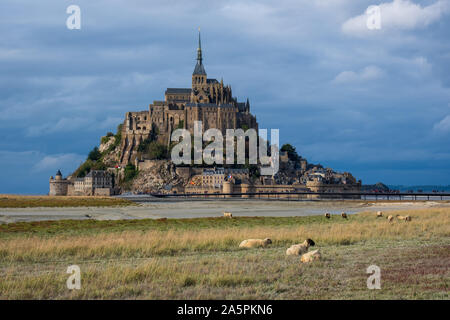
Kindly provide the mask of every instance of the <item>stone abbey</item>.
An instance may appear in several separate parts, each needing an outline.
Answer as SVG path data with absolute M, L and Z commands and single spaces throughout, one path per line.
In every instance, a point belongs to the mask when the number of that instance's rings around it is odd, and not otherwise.
M 158 142 L 169 145 L 171 132 L 178 128 L 184 128 L 194 134 L 194 121 L 203 121 L 203 131 L 213 128 L 220 129 L 224 135 L 226 129 L 251 128 L 258 129 L 256 118 L 250 112 L 250 104 L 248 99 L 244 102 L 238 102 L 237 98 L 232 96 L 232 88 L 228 85 L 224 85 L 223 80 L 208 79 L 203 62 L 200 34 L 199 32 L 197 55 L 197 61 L 192 76 L 192 88 L 167 88 L 164 101 L 154 101 L 149 107 L 149 111 L 127 112 L 122 129 L 121 166 L 135 161 L 138 146 L 150 135 L 152 130 L 158 133 Z
M 108 134 L 102 138 L 98 150 L 102 155 L 100 159 L 88 160 L 71 175 L 64 179 L 59 170 L 55 177 L 50 177 L 50 195 L 88 195 L 107 196 L 120 193 L 127 189 L 137 193 L 208 194 L 226 193 L 230 198 L 234 194 L 245 194 L 241 197 L 252 197 L 252 193 L 268 194 L 273 193 L 305 193 L 301 198 L 314 198 L 318 195 L 308 195 L 307 192 L 330 193 L 349 193 L 348 198 L 358 197 L 352 194 L 361 190 L 361 181 L 357 181 L 349 172 L 342 173 L 310 163 L 300 156 L 290 156 L 287 151 L 280 150 L 279 155 L 280 163 L 279 172 L 269 177 L 257 174 L 244 167 L 178 166 L 166 158 L 160 159 L 145 154 L 148 145 L 158 140 L 154 145 L 170 147 L 172 132 L 177 129 L 186 129 L 193 135 L 196 121 L 202 121 L 202 133 L 210 129 L 219 129 L 225 137 L 227 129 L 258 129 L 256 117 L 251 114 L 249 101 L 241 102 L 232 94 L 231 87 L 215 79 L 208 78 L 204 67 L 200 37 L 199 33 L 196 63 L 192 74 L 191 88 L 167 88 L 163 101 L 154 101 L 147 110 L 127 112 L 125 118 L 116 135 Z M 125 180 L 125 170 L 128 165 L 134 165 L 136 175 L 128 181 L 130 185 L 124 187 L 120 182 Z M 85 163 L 90 165 L 89 170 L 79 171 Z

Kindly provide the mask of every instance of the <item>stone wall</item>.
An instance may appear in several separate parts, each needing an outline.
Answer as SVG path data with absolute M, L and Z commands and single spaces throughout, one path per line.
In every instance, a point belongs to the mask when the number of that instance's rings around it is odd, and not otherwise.
M 95 196 L 111 196 L 111 188 L 95 188 L 94 193 Z
M 64 179 L 59 180 L 55 179 L 50 179 L 49 186 L 49 195 L 52 196 L 64 196 L 68 194 L 68 189 L 69 181 L 68 181 Z

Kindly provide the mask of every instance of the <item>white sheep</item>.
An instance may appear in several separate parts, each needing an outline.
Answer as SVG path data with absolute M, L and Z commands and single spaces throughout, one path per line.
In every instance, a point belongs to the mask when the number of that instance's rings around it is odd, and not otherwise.
M 244 240 L 240 243 L 239 247 L 244 248 L 248 248 L 265 247 L 272 243 L 272 240 L 268 238 L 264 239 L 250 239 Z
M 382 217 L 383 217 L 383 212 L 382 211 L 378 211 L 377 214 L 377 218 Z
M 302 263 L 304 263 L 311 262 L 315 260 L 319 260 L 321 258 L 321 254 L 319 251 L 319 249 L 312 251 L 306 253 L 302 255 L 300 259 Z
M 396 217 L 400 220 L 404 220 L 405 222 L 410 221 L 411 221 L 411 217 L 409 215 L 405 216 L 400 215 L 396 215 Z
M 387 218 L 388 222 L 392 222 L 394 217 L 391 215 L 390 214 Z
M 232 213 L 230 212 L 223 212 L 223 216 L 227 218 L 232 218 Z
M 315 242 L 314 241 L 310 239 L 306 239 L 302 244 L 297 244 L 293 245 L 286 250 L 286 255 L 301 255 L 307 252 L 310 246 L 314 246 L 315 244 Z
M 331 218 L 331 214 L 328 212 L 326 212 L 325 215 L 326 218 L 329 219 Z

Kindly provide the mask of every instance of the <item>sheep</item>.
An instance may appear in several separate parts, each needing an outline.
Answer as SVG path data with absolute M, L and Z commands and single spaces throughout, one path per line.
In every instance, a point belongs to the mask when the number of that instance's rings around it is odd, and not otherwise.
M 344 212 L 341 213 L 342 218 L 347 219 L 347 214 Z
M 302 244 L 297 244 L 293 245 L 286 250 L 286 255 L 299 255 L 303 254 L 307 252 L 310 246 L 314 246 L 315 244 L 315 242 L 314 241 L 310 239 L 306 239 Z
M 383 212 L 382 211 L 378 211 L 377 214 L 377 218 L 382 217 L 383 217 Z
M 91 217 L 92 219 L 92 216 L 88 214 L 85 214 L 85 217 L 90 219 Z
M 306 253 L 302 255 L 300 259 L 302 263 L 304 263 L 311 262 L 315 260 L 319 260 L 321 258 L 321 254 L 319 251 L 319 249 L 312 251 Z
M 391 215 L 390 214 L 387 218 L 388 222 L 392 222 L 394 217 Z
M 239 247 L 242 248 L 247 248 L 264 247 L 269 246 L 267 245 L 272 244 L 272 240 L 268 238 L 264 239 L 250 239 L 244 240 L 240 243 Z
M 327 212 L 326 211 L 325 216 L 328 220 L 329 219 L 331 218 L 331 214 Z
M 411 221 L 411 217 L 409 215 L 405 216 L 397 215 L 395 216 L 400 220 L 404 220 L 405 222 L 410 221 Z
M 232 218 L 232 213 L 230 212 L 223 212 L 223 216 L 227 218 Z

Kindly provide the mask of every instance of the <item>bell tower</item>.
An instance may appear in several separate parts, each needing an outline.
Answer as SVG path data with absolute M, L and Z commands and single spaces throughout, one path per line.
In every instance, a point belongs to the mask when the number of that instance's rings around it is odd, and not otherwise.
M 197 61 L 192 77 L 192 89 L 199 89 L 206 86 L 207 82 L 207 76 L 204 67 L 202 63 L 202 53 L 201 44 L 200 31 L 200 27 L 199 29 L 198 41 L 197 57 Z

